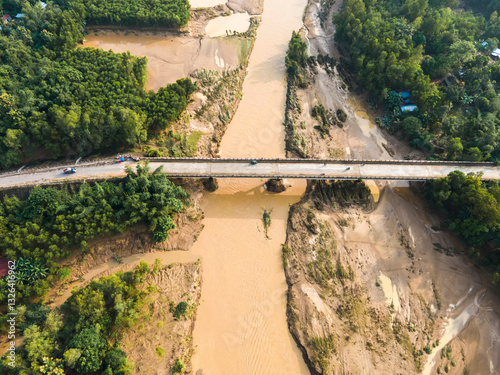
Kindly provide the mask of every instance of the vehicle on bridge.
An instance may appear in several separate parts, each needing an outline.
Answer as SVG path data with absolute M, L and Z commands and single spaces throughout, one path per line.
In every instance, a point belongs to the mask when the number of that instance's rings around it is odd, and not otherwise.
M 134 157 L 130 155 L 120 155 L 115 158 L 115 163 L 120 163 L 129 160 L 135 161 L 136 162 L 140 161 L 140 158 L 138 157 Z
M 68 174 L 76 173 L 76 169 L 74 168 L 67 168 L 63 170 L 63 173 Z

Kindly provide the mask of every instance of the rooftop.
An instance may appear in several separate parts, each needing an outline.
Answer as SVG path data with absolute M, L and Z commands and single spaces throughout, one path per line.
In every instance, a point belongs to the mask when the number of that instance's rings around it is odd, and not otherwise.
M 400 106 L 401 113 L 402 112 L 412 112 L 419 109 L 418 108 L 416 105 L 402 105 L 404 106 Z

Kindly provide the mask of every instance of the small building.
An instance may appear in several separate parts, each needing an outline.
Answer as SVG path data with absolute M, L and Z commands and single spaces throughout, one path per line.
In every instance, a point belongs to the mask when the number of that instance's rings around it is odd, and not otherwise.
M 500 48 L 496 48 L 498 49 L 493 50 L 491 56 L 495 59 L 499 59 L 500 57 Z
M 48 4 L 42 1 L 40 3 L 42 9 L 46 9 L 45 8 L 47 5 Z
M 413 112 L 417 110 L 418 110 L 418 108 L 417 106 L 412 104 L 413 105 L 404 105 L 400 106 L 400 109 L 401 113 L 408 112 Z
M 12 18 L 10 15 L 6 14 L 2 16 L 2 21 L 4 24 L 9 22 Z
M 26 16 L 24 14 L 18 13 L 15 17 L 15 18 L 20 19 L 24 18 Z

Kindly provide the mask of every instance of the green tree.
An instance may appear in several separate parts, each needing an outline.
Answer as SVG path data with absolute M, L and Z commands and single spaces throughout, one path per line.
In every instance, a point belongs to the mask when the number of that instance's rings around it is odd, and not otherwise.
M 57 346 L 53 337 L 49 335 L 49 333 L 41 330 L 37 325 L 32 325 L 25 330 L 23 335 L 26 354 L 28 360 L 32 365 L 32 369 L 37 369 L 43 365 L 43 357 L 50 357 L 53 351 L 57 349 Z
M 107 353 L 105 358 L 103 362 L 104 367 L 112 369 L 112 374 L 117 375 L 130 375 L 134 367 L 128 362 L 126 354 L 121 349 L 115 348 Z
M 70 342 L 68 348 L 81 349 L 81 356 L 78 358 L 75 369 L 82 374 L 98 371 L 101 367 L 104 351 L 106 344 L 105 340 L 93 329 L 86 328 L 74 336 L 74 337 Z
M 306 43 L 302 41 L 301 35 L 297 32 L 293 31 L 291 39 L 289 43 L 287 53 L 285 59 L 285 65 L 287 69 L 289 74 L 293 77 L 297 77 L 302 73 L 306 63 L 307 57 L 307 47 Z
M 455 160 L 461 156 L 463 150 L 463 146 L 460 138 L 456 137 L 457 138 L 451 138 L 446 149 L 447 153 L 447 159 L 451 160 Z
M 421 133 L 422 124 L 420 120 L 418 118 L 410 116 L 404 119 L 401 124 L 404 133 L 411 139 L 416 139 L 420 137 Z

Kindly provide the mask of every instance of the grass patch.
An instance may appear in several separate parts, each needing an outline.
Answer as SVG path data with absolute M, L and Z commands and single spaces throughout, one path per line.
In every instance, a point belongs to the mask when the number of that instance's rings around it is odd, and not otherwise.
M 351 290 L 346 288 L 344 291 L 343 297 L 341 298 L 341 302 L 337 308 L 337 313 L 340 319 L 344 319 L 349 326 L 350 330 L 355 333 L 364 327 L 366 322 L 365 306 L 365 302 L 362 291 L 357 287 Z
M 160 346 L 156 346 L 155 351 L 156 355 L 161 358 L 165 356 L 166 352 L 165 349 L 164 349 Z
M 313 352 L 314 357 L 312 358 L 312 362 L 318 364 L 321 368 L 323 373 L 328 373 L 330 366 L 330 362 L 329 358 L 336 350 L 336 344 L 335 335 L 331 334 L 326 337 L 314 337 L 309 341 L 309 345 Z
M 205 133 L 201 131 L 193 131 L 187 138 L 186 142 L 186 146 L 190 154 L 195 154 L 199 140 Z
M 183 373 L 185 370 L 185 366 L 180 359 L 177 359 L 177 360 L 172 370 L 172 374 Z
M 282 254 L 283 268 L 286 269 L 287 265 L 287 261 L 292 251 L 291 248 L 284 244 L 282 244 Z
M 314 250 L 316 255 L 315 260 L 307 265 L 308 269 L 308 274 L 315 282 L 323 287 L 327 287 L 329 283 L 338 277 L 338 268 L 332 261 L 335 254 L 333 250 L 336 248 L 336 243 L 329 223 L 317 222 L 320 228 L 320 232 L 315 245 Z

